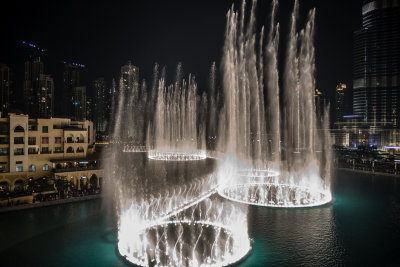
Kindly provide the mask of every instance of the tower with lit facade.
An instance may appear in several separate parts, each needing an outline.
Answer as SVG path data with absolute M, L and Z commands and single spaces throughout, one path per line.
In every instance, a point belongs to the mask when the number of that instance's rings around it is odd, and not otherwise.
M 106 83 L 104 78 L 101 78 L 97 79 L 93 82 L 94 92 L 93 111 L 92 109 L 93 115 L 93 121 L 95 129 L 98 132 L 105 132 L 106 130 L 107 123 L 106 119 L 107 99 L 107 92 Z
M 336 86 L 335 95 L 335 122 L 339 122 L 343 121 L 343 117 L 345 114 L 345 98 L 346 88 L 347 88 L 346 84 L 340 83 Z
M 41 118 L 50 118 L 54 116 L 54 82 L 53 78 L 49 75 L 43 75 L 43 73 L 40 77 L 40 88 L 38 94 L 38 117 Z
M 41 56 L 31 56 L 26 60 L 25 65 L 24 91 L 24 112 L 31 117 L 35 118 L 39 117 L 39 96 L 41 88 L 41 78 L 44 73 L 44 65 L 40 57 Z
M 0 107 L 1 117 L 5 117 L 10 108 L 10 97 L 12 90 L 12 73 L 11 68 L 4 64 L 0 64 Z
M 379 124 L 386 128 L 395 128 L 399 129 L 400 125 L 400 32 L 400 3 L 396 0 L 367 0 L 363 2 L 362 13 L 362 28 L 354 33 L 353 95 L 353 113 L 362 116 L 366 122 Z

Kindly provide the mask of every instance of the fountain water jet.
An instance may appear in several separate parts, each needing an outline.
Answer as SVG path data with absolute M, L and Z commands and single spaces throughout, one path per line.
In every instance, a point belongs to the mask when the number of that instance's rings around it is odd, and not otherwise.
M 158 92 L 154 117 L 153 133 L 149 133 L 148 140 L 152 140 L 153 145 L 153 149 L 149 151 L 149 158 L 155 160 L 180 161 L 201 160 L 206 158 L 206 154 L 203 140 L 205 139 L 204 132 L 199 134 L 197 128 L 198 125 L 197 120 L 197 86 L 194 76 L 189 75 L 188 80 L 182 79 L 182 65 L 178 64 L 176 75 L 175 83 L 166 87 L 165 74 L 158 80 Z
M 326 113 L 323 118 L 317 118 L 313 101 L 314 79 L 314 51 L 313 42 L 315 10 L 311 11 L 303 31 L 296 32 L 297 0 L 294 6 L 287 49 L 285 72 L 279 77 L 278 63 L 279 25 L 276 21 L 277 0 L 273 0 L 270 33 L 264 36 L 264 27 L 257 37 L 255 18 L 256 0 L 252 4 L 249 19 L 245 17 L 246 5 L 245 0 L 239 13 L 232 7 L 228 13 L 225 44 L 222 62 L 223 79 L 223 94 L 216 92 L 215 73 L 215 63 L 212 68 L 210 96 L 198 96 L 195 79 L 190 74 L 187 81 L 183 79 L 182 66 L 178 65 L 175 83 L 166 87 L 165 71 L 158 78 L 158 65 L 155 66 L 155 76 L 151 92 L 143 93 L 120 91 L 114 133 L 115 145 L 111 155 L 109 175 L 117 178 L 114 191 L 117 202 L 118 222 L 118 252 L 132 263 L 143 266 L 224 266 L 238 261 L 250 251 L 250 242 L 247 230 L 247 205 L 279 207 L 307 207 L 321 205 L 331 200 L 330 185 L 330 165 L 329 134 L 325 131 L 328 119 Z M 121 126 L 125 103 L 139 103 L 138 94 L 146 97 L 142 108 L 148 111 L 145 123 L 134 119 L 127 129 L 136 131 L 135 125 L 142 125 L 140 131 L 147 129 L 146 144 L 124 143 L 124 130 Z M 218 136 L 217 151 L 205 151 L 205 132 L 209 132 L 214 139 Z M 207 172 L 205 163 L 212 165 L 217 160 L 209 159 L 208 154 L 218 159 L 218 167 Z M 148 159 L 137 159 L 142 153 L 119 153 L 124 152 L 147 152 Z M 210 121 L 205 122 L 206 106 Z M 279 79 L 283 79 L 283 88 L 279 88 Z M 223 99 L 223 107 L 218 106 Z M 219 120 L 218 128 L 214 120 Z M 132 113 L 127 119 L 135 117 Z
M 321 205 L 331 201 L 330 182 L 330 144 L 328 130 L 319 130 L 327 121 L 326 117 L 318 124 L 313 96 L 315 85 L 314 77 L 315 67 L 315 58 L 313 42 L 315 10 L 310 11 L 304 29 L 296 33 L 296 25 L 298 9 L 298 1 L 295 2 L 290 24 L 284 74 L 279 77 L 278 62 L 279 25 L 275 20 L 278 2 L 274 0 L 272 4 L 271 23 L 266 45 L 264 47 L 264 28 L 260 31 L 257 51 L 257 35 L 255 31 L 255 17 L 256 1 L 253 1 L 248 19 L 246 20 L 246 1 L 243 2 L 240 12 L 236 12 L 233 8 L 228 12 L 223 59 L 223 84 L 225 103 L 221 116 L 220 135 L 219 150 L 230 156 L 230 160 L 225 160 L 222 170 L 232 169 L 228 172 L 219 174 L 219 194 L 228 199 L 248 204 L 264 206 L 300 207 Z M 283 89 L 279 88 L 279 78 L 283 80 Z M 264 110 L 264 91 L 267 106 Z M 250 170 L 243 176 L 243 168 Z M 263 176 L 258 175 L 259 170 L 264 170 Z M 323 151 L 318 156 L 317 151 Z

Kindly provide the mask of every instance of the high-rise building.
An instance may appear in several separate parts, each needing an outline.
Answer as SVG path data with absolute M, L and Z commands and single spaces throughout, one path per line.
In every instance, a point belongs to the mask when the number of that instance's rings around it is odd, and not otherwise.
M 41 75 L 40 78 L 40 89 L 38 93 L 39 97 L 38 109 L 38 117 L 41 118 L 50 118 L 54 116 L 54 82 L 53 78 L 49 75 Z
M 34 57 L 29 57 L 27 61 L 26 59 L 25 66 L 24 93 L 24 112 L 31 117 L 36 118 L 39 116 L 39 93 L 41 89 L 41 77 L 44 73 L 44 65 L 40 57 Z
M 362 13 L 363 21 L 362 28 L 354 33 L 354 60 L 353 85 L 354 89 L 353 94 L 353 110 L 354 114 L 362 116 L 365 122 L 378 123 L 384 127 L 400 128 L 400 122 L 399 118 L 400 110 L 400 2 L 396 0 L 368 0 L 363 2 Z
M 106 130 L 107 123 L 106 119 L 107 97 L 107 90 L 106 83 L 104 78 L 99 78 L 93 82 L 94 91 L 93 112 L 93 121 L 95 129 L 98 132 L 105 132 Z
M 131 61 L 127 61 L 129 62 L 125 65 L 121 67 L 121 76 L 122 82 L 124 86 L 125 92 L 132 92 L 132 90 L 136 87 L 137 89 L 139 82 L 139 68 L 131 64 Z
M 0 66 L 0 107 L 1 117 L 5 117 L 10 109 L 10 97 L 12 90 L 12 72 L 10 68 L 6 65 L 1 63 Z
M 326 109 L 328 105 L 328 101 L 327 100 L 323 95 L 323 94 L 319 89 L 315 89 L 314 94 L 315 107 L 317 115 L 317 116 L 320 120 L 323 116 Z
M 70 102 L 72 112 L 71 117 L 72 120 L 77 121 L 81 121 L 86 120 L 86 88 L 87 87 L 83 86 L 72 87 L 72 99 L 71 104 Z
M 128 114 L 128 116 L 132 116 L 131 112 L 135 107 L 136 100 L 138 96 L 139 90 L 139 68 L 133 65 L 128 61 L 127 65 L 122 66 L 121 69 L 120 85 L 123 87 L 119 89 L 119 94 L 123 93 L 125 97 L 124 98 L 124 102 L 122 108 L 123 114 Z M 121 134 L 123 139 L 132 138 L 134 134 L 132 133 L 137 129 L 124 128 Z M 130 118 L 133 120 L 136 118 Z
M 345 114 L 345 96 L 346 88 L 347 88 L 346 84 L 340 83 L 336 86 L 335 97 L 335 122 L 339 122 L 343 121 L 343 117 Z
M 74 110 L 73 93 L 75 87 L 81 87 L 81 70 L 86 66 L 76 63 L 66 63 L 63 76 L 63 81 L 62 100 L 63 108 L 61 116 L 65 117 L 71 117 L 74 111 Z

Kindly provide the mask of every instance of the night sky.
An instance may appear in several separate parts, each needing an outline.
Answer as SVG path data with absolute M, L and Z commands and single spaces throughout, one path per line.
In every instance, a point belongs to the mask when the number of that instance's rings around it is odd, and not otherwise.
M 11 6 L 2 9 L 2 30 L 0 62 L 5 63 L 13 68 L 15 79 L 14 87 L 15 95 L 22 93 L 25 52 L 20 41 L 32 42 L 47 50 L 44 60 L 45 72 L 55 77 L 55 89 L 58 93 L 62 87 L 61 81 L 63 61 L 83 63 L 87 66 L 83 78 L 83 84 L 89 86 L 91 81 L 99 77 L 104 77 L 109 84 L 112 78 L 117 78 L 121 67 L 129 60 L 140 68 L 141 78 L 151 81 L 152 69 L 155 62 L 167 67 L 168 77 L 173 77 L 177 62 L 183 62 L 185 74 L 190 72 L 195 74 L 201 91 L 207 86 L 208 74 L 212 61 L 220 62 L 224 38 L 226 13 L 234 2 L 239 8 L 241 1 L 187 1 L 110 1 L 106 3 L 79 1 L 46 1 L 12 2 Z M 304 19 L 309 9 L 315 7 L 317 11 L 316 26 L 316 72 L 317 87 L 332 100 L 335 87 L 338 82 L 344 82 L 351 86 L 352 68 L 353 31 L 361 27 L 361 0 L 337 0 L 333 1 L 317 0 L 300 0 L 300 16 Z M 281 0 L 279 17 L 282 40 L 287 34 L 288 17 L 292 9 L 293 1 Z M 258 23 L 268 25 L 269 13 L 271 1 L 267 0 L 258 2 Z

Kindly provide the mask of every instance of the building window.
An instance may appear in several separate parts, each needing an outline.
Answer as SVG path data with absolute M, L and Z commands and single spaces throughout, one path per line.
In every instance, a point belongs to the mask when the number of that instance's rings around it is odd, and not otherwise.
M 72 147 L 68 147 L 66 152 L 69 153 L 74 153 L 74 149 Z
M 42 132 L 44 133 L 48 133 L 48 126 L 42 126 Z
M 16 161 L 16 164 L 23 164 L 23 161 Z
M 55 147 L 54 150 L 55 148 L 54 152 L 57 153 L 61 153 L 62 152 L 61 147 Z
M 24 137 L 14 137 L 14 144 L 24 144 Z
M 42 152 L 40 153 L 47 154 L 49 153 L 49 148 L 47 147 L 42 147 Z
M 0 123 L 0 134 L 3 135 L 8 135 L 9 133 L 9 124 L 4 122 Z
M 36 145 L 36 137 L 28 137 L 28 145 Z
M 7 172 L 7 165 L 0 165 L 0 172 Z
M 28 154 L 36 154 L 36 148 L 32 147 L 34 148 L 31 147 L 29 148 L 28 149 Z
M 73 143 L 73 137 L 67 137 L 67 143 Z
M 31 172 L 35 172 L 36 170 L 35 164 L 34 166 L 33 164 L 29 166 L 29 171 Z
M 16 172 L 22 172 L 23 170 L 23 166 L 16 166 Z
M 57 144 L 61 144 L 61 137 L 55 137 L 55 143 Z
M 0 148 L 0 155 L 8 155 L 9 153 L 9 149 L 7 148 Z
M 24 155 L 24 151 L 23 148 L 18 148 L 14 149 L 14 155 Z
M 42 144 L 48 144 L 49 142 L 49 137 L 42 137 Z
M 19 125 L 14 128 L 14 132 L 24 132 L 24 128 L 21 126 Z
M 83 147 L 78 147 L 77 151 L 75 152 L 79 153 L 83 153 L 84 151 Z
M 0 144 L 9 144 L 9 138 L 7 137 L 0 137 Z
M 49 165 L 48 164 L 44 164 L 43 167 L 44 172 L 45 171 L 49 170 Z
M 31 131 L 37 131 L 37 124 L 28 124 L 28 130 Z

